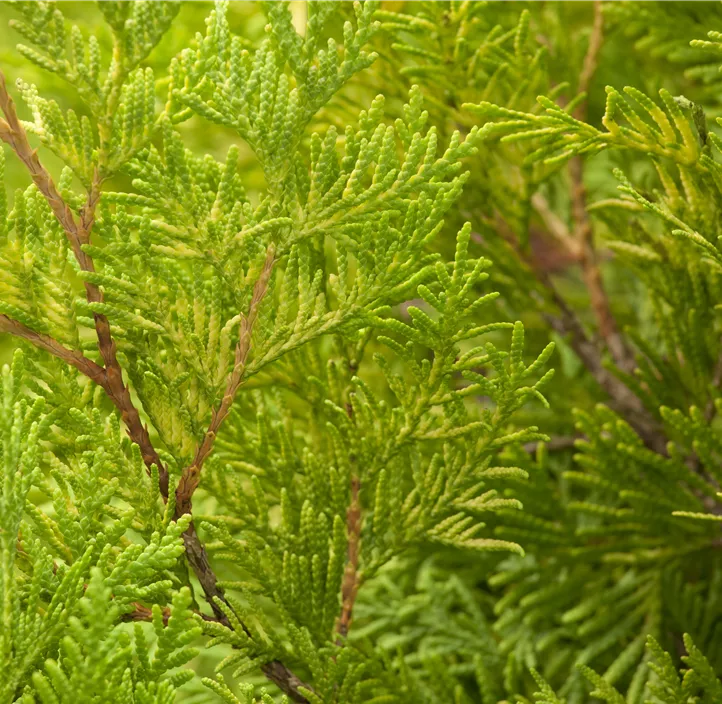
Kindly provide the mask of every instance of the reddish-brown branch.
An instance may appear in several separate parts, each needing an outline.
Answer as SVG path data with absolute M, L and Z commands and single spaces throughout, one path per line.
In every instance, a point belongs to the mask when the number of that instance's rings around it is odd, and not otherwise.
M 361 517 L 360 498 L 360 481 L 355 475 L 351 481 L 351 500 L 347 510 L 347 527 L 348 555 L 342 583 L 342 603 L 341 612 L 336 629 L 340 637 L 339 642 L 348 635 L 353 613 L 354 606 L 359 586 L 359 577 L 358 570 L 360 547 Z
M 125 622 L 142 621 L 152 621 L 153 613 L 152 608 L 144 605 L 138 602 L 133 602 L 134 610 L 123 615 L 120 619 Z M 167 626 L 169 619 L 171 615 L 171 611 L 169 607 L 162 608 L 163 625 Z M 212 622 L 217 622 L 216 618 L 196 611 L 195 613 L 205 621 Z
M 602 279 L 598 256 L 593 243 L 593 234 L 591 224 L 586 209 L 586 188 L 583 182 L 583 163 L 581 157 L 575 156 L 570 160 L 569 169 L 572 182 L 572 211 L 575 224 L 574 237 L 577 244 L 577 252 L 585 284 L 589 293 L 591 308 L 597 321 L 600 334 L 616 363 L 625 371 L 630 371 L 633 367 L 633 361 L 620 334 L 609 303 Z
M 234 367 L 228 379 L 224 395 L 217 410 L 214 410 L 208 429 L 197 449 L 191 464 L 184 469 L 176 492 L 176 515 L 180 516 L 190 512 L 192 496 L 200 481 L 200 475 L 204 462 L 211 452 L 219 429 L 230 411 L 233 401 L 242 381 L 251 347 L 253 329 L 257 318 L 261 303 L 267 292 L 274 262 L 275 248 L 271 245 L 268 249 L 265 261 L 260 275 L 254 286 L 248 312 L 241 320 L 239 339 L 235 352 Z
M 243 381 L 243 377 L 251 347 L 253 331 L 258 315 L 261 303 L 267 292 L 274 262 L 275 249 L 272 245 L 268 248 L 266 258 L 260 275 L 254 286 L 248 313 L 242 318 L 238 343 L 236 347 L 233 371 L 228 380 L 223 398 L 219 407 L 213 414 L 209 427 L 197 449 L 192 463 L 183 472 L 176 491 L 176 503 L 175 516 L 179 517 L 192 511 L 192 496 L 199 483 L 203 464 L 211 452 L 219 429 L 229 413 L 236 394 Z M 193 522 L 183 535 L 187 559 L 200 584 L 206 598 L 214 613 L 215 620 L 228 628 L 232 628 L 230 621 L 218 604 L 219 600 L 230 608 L 221 587 L 217 583 L 217 578 L 210 564 L 206 549 L 198 536 Z M 263 665 L 261 669 L 265 676 L 293 701 L 299 704 L 307 704 L 307 700 L 300 690 L 313 691 L 311 687 L 298 678 L 285 664 L 277 659 Z
M 571 183 L 572 216 L 574 224 L 573 238 L 576 244 L 575 248 L 581 267 L 585 284 L 589 292 L 591 307 L 597 322 L 600 335 L 618 366 L 625 371 L 631 371 L 634 367 L 633 358 L 620 334 L 604 287 L 598 258 L 594 243 L 592 226 L 587 211 L 587 194 L 584 180 L 583 157 L 576 155 L 569 162 L 569 171 Z M 603 16 L 601 0 L 594 0 L 594 22 L 578 85 L 578 93 L 586 93 L 597 67 L 598 59 L 603 39 Z M 577 120 L 585 121 L 587 113 L 587 103 L 586 99 L 578 104 L 573 114 Z
M 46 199 L 51 209 L 61 224 L 69 240 L 73 251 L 79 262 L 83 256 L 78 230 L 72 211 L 62 198 L 48 172 L 42 165 L 37 155 L 37 151 L 32 149 L 28 141 L 26 132 L 18 119 L 13 100 L 8 91 L 4 74 L 0 70 L 0 109 L 5 116 L 5 121 L 0 117 L 0 138 L 9 145 L 25 165 L 34 183 Z
M 86 202 L 77 221 L 72 211 L 60 194 L 52 178 L 38 158 L 37 151 L 32 149 L 25 130 L 17 115 L 14 102 L 7 89 L 4 74 L 0 70 L 0 108 L 5 116 L 4 120 L 0 118 L 0 138 L 8 144 L 26 166 L 34 183 L 47 202 L 63 228 L 81 270 L 95 272 L 93 260 L 81 247 L 88 244 L 95 219 L 95 212 L 101 196 L 102 177 L 99 171 L 95 170 Z M 158 468 L 162 494 L 167 497 L 168 485 L 167 472 L 152 444 L 148 433 L 131 399 L 129 390 L 123 381 L 121 368 L 117 358 L 115 341 L 111 337 L 110 324 L 106 316 L 100 313 L 93 313 L 99 350 L 104 362 L 106 379 L 102 386 L 120 412 L 130 437 L 140 448 L 145 462 L 149 469 L 154 463 Z M 92 283 L 85 282 L 87 300 L 91 303 L 103 303 L 103 294 L 99 287 Z
M 94 321 L 99 350 L 105 366 L 107 381 L 107 393 L 119 411 L 131 438 L 140 448 L 144 461 L 149 470 L 153 464 L 158 467 L 161 494 L 166 498 L 168 494 L 168 473 L 153 445 L 147 429 L 143 423 L 138 410 L 132 402 L 129 387 L 124 383 L 122 369 L 118 360 L 116 344 L 112 337 L 109 319 L 102 313 L 94 312 Z M 81 244 L 89 244 L 91 229 L 95 221 L 95 211 L 100 199 L 102 179 L 96 168 L 86 203 L 81 212 L 78 228 L 78 236 Z M 103 294 L 99 287 L 89 282 L 85 282 L 86 296 L 89 303 L 103 303 Z M 81 250 L 81 258 L 78 263 L 85 271 L 94 272 L 94 265 L 91 257 Z
M 124 614 L 120 619 L 125 622 L 144 621 L 152 621 L 153 613 L 152 608 L 151 608 L 139 603 L 134 603 L 134 611 Z M 166 627 L 170 616 L 170 607 L 166 607 L 162 609 L 163 623 Z
M 0 332 L 7 333 L 28 341 L 35 346 L 48 352 L 74 367 L 97 384 L 104 388 L 106 383 L 105 370 L 100 366 L 83 355 L 80 351 L 68 349 L 51 337 L 35 331 L 21 323 L 10 318 L 4 314 L 0 314 Z
M 551 301 L 558 310 L 558 314 L 541 313 L 549 325 L 559 334 L 568 338 L 570 345 L 597 383 L 610 397 L 610 406 L 622 415 L 625 419 L 637 432 L 648 447 L 660 453 L 666 453 L 666 439 L 659 426 L 647 411 L 639 398 L 604 366 L 602 352 L 598 341 L 589 336 L 577 314 L 572 310 L 556 288 L 547 271 L 536 263 L 534 258 L 520 248 L 515 235 L 503 218 L 497 217 L 495 222 L 496 230 L 514 249 L 521 263 L 526 265 L 546 291 Z M 476 232 L 471 236 L 475 241 L 480 241 L 480 236 Z
M 81 355 L 66 349 L 51 338 L 39 334 L 4 316 L 1 329 L 24 338 L 75 366 L 99 383 L 120 412 L 130 437 L 139 447 L 148 470 L 154 463 L 158 468 L 161 495 L 167 501 L 169 488 L 168 474 L 132 401 L 129 388 L 125 385 L 108 319 L 101 313 L 93 312 L 99 350 L 106 368 L 100 367 Z M 34 183 L 49 205 L 65 232 L 80 268 L 88 272 L 95 272 L 92 259 L 81 247 L 89 243 L 97 206 L 100 200 L 103 177 L 96 168 L 86 202 L 77 221 L 72 211 L 60 194 L 52 179 L 28 141 L 27 134 L 17 116 L 13 99 L 8 93 L 4 75 L 0 70 L 0 108 L 6 119 L 0 118 L 0 138 L 10 146 L 27 168 Z M 216 413 L 190 467 L 185 470 L 179 483 L 175 517 L 191 511 L 191 497 L 198 483 L 203 462 L 211 451 L 217 431 L 228 413 L 236 392 L 241 383 L 251 342 L 252 332 L 260 304 L 267 289 L 273 263 L 273 248 L 270 247 L 263 271 L 254 289 L 248 316 L 243 319 L 233 372 L 220 407 Z M 230 622 L 216 604 L 217 598 L 227 603 L 208 560 L 206 551 L 192 524 L 183 536 L 188 561 L 197 577 L 218 621 L 230 628 Z M 275 660 L 261 667 L 264 674 L 294 701 L 302 704 L 308 701 L 298 690 L 311 688 L 303 682 L 280 661 Z M 87 300 L 91 303 L 103 303 L 103 292 L 93 283 L 85 282 Z
M 584 59 L 582 70 L 579 77 L 578 88 L 579 93 L 586 93 L 597 68 L 599 55 L 603 40 L 603 26 L 604 22 L 602 4 L 602 0 L 595 0 L 594 5 L 594 18 L 592 30 L 588 47 Z M 578 106 L 574 116 L 578 115 L 578 119 L 583 119 L 586 114 L 586 104 Z
M 206 597 L 214 612 L 214 616 L 198 613 L 204 620 L 219 623 L 232 630 L 231 624 L 223 610 L 218 607 L 218 601 L 223 602 L 230 610 L 231 608 L 225 598 L 223 591 L 217 584 L 217 578 L 209 563 L 207 554 L 192 524 L 183 536 L 188 561 L 197 577 Z M 261 666 L 262 673 L 296 704 L 309 704 L 306 698 L 300 690 L 313 691 L 313 688 L 304 682 L 280 660 L 273 660 Z M 124 616 L 125 621 L 148 621 L 152 619 L 152 609 L 137 603 L 134 611 Z M 170 614 L 168 609 L 164 609 L 163 616 L 166 624 Z

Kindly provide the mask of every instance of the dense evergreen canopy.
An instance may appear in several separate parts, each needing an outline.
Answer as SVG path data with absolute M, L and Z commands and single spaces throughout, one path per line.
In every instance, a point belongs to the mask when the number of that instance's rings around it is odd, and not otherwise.
M 709 704 L 722 702 L 722 245 L 722 5 L 710 2 L 433 2 L 183 3 L 142 1 L 97 3 L 0 2 L 0 110 L 0 426 L 0 704 L 227 702 L 231 704 L 482 704 L 518 703 Z

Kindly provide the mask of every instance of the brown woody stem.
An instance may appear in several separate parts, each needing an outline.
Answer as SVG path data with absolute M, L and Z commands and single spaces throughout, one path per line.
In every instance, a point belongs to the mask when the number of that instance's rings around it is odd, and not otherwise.
M 515 251 L 520 261 L 529 268 L 539 283 L 543 286 L 552 302 L 558 310 L 558 314 L 542 313 L 543 317 L 557 333 L 569 339 L 570 345 L 597 383 L 610 397 L 610 406 L 622 415 L 637 432 L 648 447 L 662 454 L 666 453 L 666 440 L 658 424 L 647 411 L 639 398 L 604 366 L 602 351 L 597 340 L 589 336 L 582 322 L 558 291 L 547 271 L 536 262 L 534 258 L 521 249 L 513 232 L 507 223 L 501 217 L 497 217 L 495 223 L 497 231 Z M 471 236 L 475 241 L 480 241 L 480 236 L 476 232 Z M 547 303 L 541 299 L 539 303 Z
M 261 303 L 267 292 L 274 262 L 275 248 L 269 244 L 265 261 L 260 275 L 254 286 L 248 312 L 241 320 L 239 339 L 236 347 L 234 366 L 228 379 L 224 395 L 217 410 L 214 410 L 211 421 L 203 439 L 197 449 L 191 464 L 184 469 L 176 491 L 176 513 L 178 517 L 191 511 L 191 502 L 192 496 L 200 481 L 200 475 L 204 462 L 211 452 L 218 432 L 229 413 L 236 394 L 242 382 L 251 345 L 253 330 L 257 318 Z
M 184 469 L 176 491 L 176 503 L 175 514 L 177 518 L 192 511 L 192 497 L 199 483 L 203 464 L 212 451 L 218 431 L 230 412 L 234 398 L 242 383 L 251 346 L 254 325 L 257 319 L 261 303 L 267 293 L 275 257 L 275 248 L 270 244 L 261 273 L 254 286 L 248 313 L 241 321 L 239 340 L 236 347 L 233 371 L 229 376 L 224 395 L 218 408 L 214 411 L 207 431 L 197 449 L 191 464 Z M 198 536 L 192 522 L 183 536 L 187 558 L 214 613 L 215 619 L 228 628 L 233 628 L 226 615 L 218 605 L 219 601 L 231 608 L 217 582 L 217 578 L 210 564 L 206 550 Z M 277 659 L 263 665 L 261 669 L 265 676 L 279 687 L 291 700 L 300 704 L 307 704 L 307 700 L 301 693 L 301 689 L 313 691 L 311 687 L 298 678 L 285 664 Z
M 108 319 L 103 313 L 93 313 L 99 350 L 105 366 L 101 367 L 79 353 L 67 349 L 51 338 L 40 334 L 5 316 L 0 316 L 0 330 L 14 334 L 63 359 L 101 385 L 120 413 L 132 441 L 138 444 L 148 471 L 154 463 L 158 468 L 161 495 L 167 500 L 169 488 L 168 474 L 132 401 L 129 388 L 125 385 Z M 8 92 L 4 74 L 0 70 L 0 108 L 6 119 L 0 118 L 0 139 L 8 144 L 26 166 L 33 182 L 44 197 L 63 228 L 80 268 L 88 272 L 95 272 L 93 260 L 81 247 L 89 243 L 97 206 L 100 200 L 103 177 L 96 167 L 86 202 L 78 220 L 60 194 L 52 178 L 29 143 L 26 132 L 17 116 L 13 99 Z M 192 494 L 197 486 L 202 465 L 212 448 L 216 433 L 229 411 L 235 394 L 241 382 L 250 347 L 252 331 L 261 301 L 266 292 L 273 263 L 273 251 L 271 247 L 261 276 L 254 289 L 248 316 L 243 320 L 234 368 L 226 393 L 191 466 L 185 470 L 179 484 L 176 517 L 190 511 Z M 216 599 L 226 600 L 209 563 L 206 551 L 191 524 L 183 537 L 188 560 L 198 579 L 218 621 L 230 628 L 228 620 L 217 605 Z M 308 702 L 299 689 L 312 690 L 282 663 L 275 660 L 261 667 L 265 675 L 294 701 L 301 704 Z M 88 303 L 103 303 L 103 293 L 94 283 L 84 282 Z
M 0 331 L 24 339 L 40 349 L 44 350 L 74 367 L 97 384 L 104 388 L 107 382 L 103 368 L 83 355 L 80 351 L 68 349 L 51 337 L 35 331 L 21 323 L 10 318 L 4 314 L 0 314 Z
M 581 265 L 584 281 L 589 292 L 591 307 L 597 322 L 600 334 L 616 363 L 625 371 L 631 371 L 634 367 L 634 360 L 618 330 L 604 286 L 597 253 L 594 246 L 592 226 L 587 211 L 587 194 L 583 176 L 583 158 L 578 155 L 569 160 L 569 170 L 571 185 L 572 215 L 574 223 L 575 252 Z M 599 54 L 603 39 L 603 17 L 601 0 L 594 0 L 594 22 L 578 85 L 578 93 L 586 93 L 597 67 Z M 577 120 L 585 121 L 587 112 L 587 103 L 586 99 L 578 104 L 573 114 Z
M 0 108 L 6 119 L 0 118 L 0 138 L 9 145 L 25 165 L 34 183 L 46 199 L 52 211 L 64 229 L 76 258 L 80 262 L 85 256 L 81 249 L 81 242 L 73 213 L 61 196 L 48 172 L 42 165 L 37 155 L 37 151 L 32 149 L 28 141 L 26 132 L 17 116 L 14 102 L 8 91 L 4 74 L 0 70 Z
M 544 318 L 557 333 L 563 336 L 569 336 L 569 341 L 572 348 L 602 389 L 609 395 L 612 407 L 624 416 L 627 421 L 637 432 L 648 447 L 663 455 L 666 451 L 666 440 L 658 424 L 650 415 L 639 398 L 621 381 L 604 366 L 599 346 L 588 335 L 577 315 L 560 295 L 546 273 L 536 269 L 535 272 L 538 279 L 547 289 L 554 303 L 559 311 L 559 315 L 544 314 Z
M 348 556 L 342 583 L 342 607 L 336 630 L 341 639 L 348 635 L 352 618 L 353 610 L 360 583 L 358 569 L 360 548 L 361 512 L 359 496 L 360 490 L 360 482 L 358 477 L 354 476 L 351 481 L 351 501 L 347 510 L 347 524 Z
M 570 344 L 600 386 L 609 396 L 611 400 L 610 406 L 622 415 L 641 437 L 646 446 L 661 454 L 666 454 L 666 440 L 659 425 L 648 413 L 640 400 L 625 384 L 612 374 L 603 366 L 598 348 L 589 338 L 575 315 L 569 316 L 570 309 L 565 308 L 560 316 L 544 315 L 546 319 L 555 331 L 562 335 L 570 334 Z
M 153 612 L 151 608 L 138 602 L 133 602 L 134 610 L 131 612 L 122 615 L 121 620 L 125 622 L 142 621 L 152 621 Z M 163 622 L 166 627 L 171 614 L 170 607 L 164 607 L 162 611 Z M 196 611 L 194 613 L 207 622 L 218 622 L 215 618 Z
M 34 183 L 49 205 L 65 232 L 72 250 L 81 269 L 88 272 L 95 272 L 92 258 L 81 248 L 89 243 L 91 231 L 95 220 L 95 212 L 101 196 L 102 177 L 96 168 L 86 203 L 77 222 L 72 211 L 60 194 L 52 178 L 29 143 L 26 131 L 18 118 L 14 102 L 7 90 L 4 74 L 0 70 L 0 108 L 5 116 L 4 120 L 0 118 L 0 138 L 8 144 L 26 166 Z M 105 365 L 105 382 L 102 386 L 120 412 L 130 437 L 140 448 L 145 462 L 149 469 L 154 463 L 158 466 L 161 489 L 167 496 L 168 484 L 168 474 L 152 444 L 148 433 L 131 399 L 129 390 L 123 381 L 121 368 L 117 358 L 115 343 L 111 335 L 109 322 L 104 314 L 94 313 L 94 318 L 99 350 Z M 89 303 L 103 303 L 103 292 L 93 283 L 85 282 L 86 296 Z

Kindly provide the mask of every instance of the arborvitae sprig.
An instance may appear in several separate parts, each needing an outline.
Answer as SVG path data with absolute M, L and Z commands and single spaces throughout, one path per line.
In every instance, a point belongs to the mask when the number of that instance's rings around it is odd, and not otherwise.
M 548 88 L 546 71 L 547 49 L 534 43 L 530 37 L 528 12 L 509 11 L 502 7 L 492 14 L 482 4 L 457 2 L 446 3 L 424 2 L 413 8 L 413 14 L 381 10 L 376 13 L 383 33 L 401 59 L 400 74 L 429 88 L 429 100 L 441 121 L 448 120 L 451 115 L 463 121 L 461 105 L 473 96 L 505 95 L 513 106 L 521 105 Z M 510 21 L 516 23 L 515 27 L 504 26 Z
M 673 3 L 652 7 L 639 2 L 620 4 L 613 3 L 605 6 L 604 13 L 613 29 L 619 29 L 627 37 L 633 40 L 634 49 L 639 53 L 641 61 L 654 61 L 677 72 L 682 71 L 692 87 L 704 97 L 705 102 L 718 103 L 719 72 L 714 53 L 707 51 L 708 47 L 700 38 L 709 33 L 709 27 L 718 25 L 722 17 L 717 6 L 707 7 L 708 12 L 691 12 L 684 5 Z
M 539 97 L 539 103 L 545 112 L 539 115 L 511 110 L 486 103 L 465 106 L 474 114 L 485 119 L 501 118 L 501 122 L 487 123 L 482 135 L 509 143 L 518 140 L 537 140 L 537 147 L 527 158 L 528 162 L 541 161 L 550 164 L 562 162 L 577 154 L 595 153 L 605 148 L 614 147 L 637 150 L 646 154 L 668 158 L 684 166 L 696 164 L 708 135 L 702 122 L 704 116 L 695 111 L 694 104 L 683 98 L 673 98 L 669 92 L 663 89 L 659 92 L 663 108 L 635 88 L 626 87 L 623 95 L 613 88 L 608 86 L 606 108 L 602 122 L 607 131 L 603 132 L 573 117 L 571 113 L 577 102 L 586 96 L 579 96 L 563 109 L 546 97 Z
M 635 701 L 642 697 L 647 701 L 659 702 L 663 704 L 684 704 L 692 699 L 703 702 L 715 702 L 722 694 L 722 686 L 715 672 L 704 655 L 694 644 L 690 636 L 685 634 L 683 644 L 687 654 L 682 656 L 682 661 L 687 667 L 678 672 L 670 655 L 662 649 L 655 639 L 650 637 L 646 640 L 647 668 L 653 677 L 645 689 L 642 684 L 635 693 Z M 608 682 L 608 678 L 600 676 L 590 668 L 580 665 L 579 670 L 594 688 L 590 695 L 611 704 L 623 704 L 628 700 Z M 540 689 L 534 696 L 536 701 L 542 704 L 558 704 L 561 700 L 555 694 L 553 690 L 535 671 L 534 676 Z M 653 699 L 645 699 L 651 695 Z
M 115 670 L 119 683 L 127 667 L 109 656 L 92 662 L 107 649 L 119 648 L 113 630 L 123 614 L 135 611 L 137 601 L 169 599 L 175 579 L 169 579 L 183 548 L 179 537 L 189 521 L 157 523 L 155 532 L 147 522 L 141 529 L 148 539 L 131 544 L 122 537 L 132 523 L 134 510 L 125 503 L 109 461 L 111 456 L 130 464 L 130 458 L 125 456 L 116 433 L 96 434 L 94 449 L 66 459 L 62 444 L 55 444 L 56 427 L 63 424 L 59 412 L 67 409 L 54 408 L 51 395 L 39 396 L 26 390 L 23 355 L 17 350 L 12 367 L 4 366 L 2 380 L 2 503 L 2 593 L 3 626 L 0 645 L 5 676 L 0 691 L 4 700 L 12 700 L 32 685 L 43 701 L 53 701 L 52 689 L 64 702 L 77 693 L 73 678 L 90 690 L 101 691 L 109 672 L 96 664 L 101 661 Z M 91 418 L 98 413 L 88 408 L 69 412 L 76 422 L 91 424 Z M 31 490 L 52 501 L 53 510 L 44 511 L 28 497 Z M 181 620 L 189 598 L 180 593 L 172 597 Z M 144 495 L 158 495 L 141 474 Z M 51 660 L 64 650 L 64 655 L 60 669 Z M 120 644 L 119 657 L 130 657 L 126 646 Z M 81 649 L 91 660 L 77 660 Z M 162 687 L 169 693 L 174 689 L 170 681 Z M 44 666 L 53 686 L 42 673 Z M 181 630 L 196 627 L 190 623 Z
M 235 704 L 523 703 L 685 704 L 720 700 L 722 611 L 720 390 L 722 143 L 716 135 L 718 26 L 695 5 L 451 2 L 262 4 L 256 9 L 219 1 L 203 26 L 199 6 L 182 11 L 191 31 L 175 23 L 177 3 L 101 3 L 95 25 L 70 26 L 64 5 L 18 3 L 24 54 L 42 69 L 9 87 L 0 73 L 0 132 L 12 180 L 24 168 L 31 179 L 0 190 L 0 328 L 19 343 L 0 385 L 0 668 L 0 704 L 84 700 L 146 703 L 212 697 Z M 45 165 L 48 150 L 65 165 L 57 174 Z
M 55 2 L 18 2 L 17 7 L 23 19 L 11 21 L 11 26 L 23 36 L 32 46 L 20 44 L 17 49 L 27 58 L 42 68 L 57 74 L 72 86 L 96 116 L 112 114 L 112 110 L 118 106 L 120 84 L 150 53 L 164 35 L 180 8 L 180 3 L 143 1 L 131 3 L 109 1 L 99 5 L 113 35 L 114 51 L 111 60 L 105 61 L 98 37 L 92 34 L 85 36 L 77 25 L 69 27 L 61 10 Z
M 211 15 L 206 35 L 195 50 L 186 50 L 171 69 L 173 76 L 169 105 L 175 121 L 184 119 L 192 109 L 211 121 L 235 129 L 256 153 L 262 162 L 269 188 L 278 196 L 288 171 L 293 172 L 295 165 L 293 155 L 309 121 L 354 74 L 368 66 L 376 57 L 363 49 L 375 29 L 372 19 L 374 3 L 355 3 L 356 27 L 349 22 L 344 23 L 342 48 L 330 37 L 325 48 L 319 48 L 328 12 L 321 3 L 311 4 L 307 35 L 302 38 L 293 26 L 290 12 L 284 4 L 268 3 L 265 7 L 270 23 L 268 27 L 271 36 L 254 53 L 244 49 L 241 38 L 230 36 L 226 17 L 227 5 L 221 3 Z M 292 74 L 295 86 L 289 80 L 286 63 Z M 177 114 L 176 106 L 186 106 Z
M 260 671 L 295 702 L 406 701 L 422 690 L 403 658 L 392 659 L 349 638 L 357 595 L 392 558 L 419 550 L 523 551 L 517 543 L 493 538 L 484 518 L 521 505 L 504 491 L 507 480 L 527 476 L 502 457 L 511 447 L 546 438 L 532 424 L 516 426 L 512 418 L 528 401 L 541 401 L 552 345 L 527 364 L 522 323 L 478 323 L 479 311 L 497 296 L 481 292 L 490 261 L 470 256 L 471 226 L 461 227 L 452 263 L 432 249 L 466 180 L 461 161 L 476 153 L 477 129 L 439 138 L 416 87 L 401 110 L 388 114 L 382 95 L 352 117 L 342 136 L 332 126 L 310 134 L 321 110 L 376 58 L 367 46 L 376 30 L 374 3 L 356 3 L 341 32 L 342 44 L 330 38 L 336 18 L 332 5 L 310 4 L 306 32 L 297 32 L 287 6 L 269 2 L 267 36 L 254 51 L 230 30 L 227 3 L 218 2 L 205 31 L 170 64 L 168 102 L 157 111 L 156 77 L 143 63 L 168 29 L 178 7 L 171 3 L 102 4 L 113 50 L 67 24 L 52 4 L 21 5 L 21 33 L 38 48 L 22 50 L 40 66 L 67 80 L 86 104 L 87 114 L 68 113 L 29 84 L 19 85 L 34 121 L 21 122 L 4 82 L 0 85 L 0 137 L 28 168 L 34 186 L 17 194 L 3 231 L 0 328 L 35 346 L 24 376 L 7 370 L 3 498 L 3 601 L 9 625 L 2 637 L 4 665 L 13 675 L 2 696 L 9 700 L 69 701 L 75 691 L 90 700 L 109 687 L 118 701 L 166 702 L 191 675 L 174 670 L 196 654 L 188 645 L 203 632 L 208 646 L 232 646 L 216 667 L 239 679 Z M 189 149 L 179 124 L 193 118 L 231 128 L 243 143 L 231 146 L 222 162 Z M 57 185 L 27 138 L 35 134 L 67 167 Z M 264 177 L 260 187 L 238 157 L 249 146 Z M 151 648 L 140 625 L 130 637 L 121 621 L 152 621 L 155 643 Z M 203 682 L 228 702 L 236 698 L 220 678 Z M 177 563 L 183 551 L 192 576 Z M 473 402 L 474 395 L 488 399 L 486 409 Z M 420 305 L 403 306 L 418 294 Z M 104 187 L 115 176 L 117 191 Z
M 46 660 L 43 671 L 33 673 L 32 682 L 39 701 L 45 704 L 60 702 L 95 701 L 100 696 L 106 701 L 120 702 L 133 701 L 172 702 L 176 688 L 193 677 L 187 669 L 165 674 L 193 658 L 199 651 L 185 646 L 199 635 L 200 629 L 193 626 L 193 618 L 189 609 L 190 595 L 187 589 L 174 595 L 173 604 L 165 615 L 157 604 L 153 610 L 153 623 L 156 639 L 154 656 L 150 655 L 148 642 L 142 626 L 137 624 L 132 637 L 118 625 L 120 612 L 100 570 L 94 569 L 84 596 L 78 603 L 78 616 L 70 619 L 60 646 L 61 660 Z M 28 691 L 20 701 L 36 701 Z
M 544 68 L 549 83 L 561 87 L 523 107 L 490 82 L 473 90 L 466 82 L 468 111 L 481 118 L 482 157 L 472 169 L 469 184 L 481 183 L 471 199 L 461 198 L 462 208 L 478 230 L 476 241 L 494 262 L 495 285 L 514 311 L 535 310 L 556 333 L 567 381 L 555 398 L 552 384 L 547 390 L 560 437 L 535 461 L 513 449 L 506 461 L 530 473 L 525 485 L 508 480 L 524 511 L 501 509 L 489 520 L 495 537 L 524 544 L 527 557 L 510 556 L 489 580 L 502 667 L 479 670 L 479 696 L 530 696 L 533 686 L 528 667 L 537 668 L 553 685 L 538 695 L 544 701 L 588 702 L 591 690 L 574 663 L 594 668 L 597 698 L 628 702 L 659 701 L 650 691 L 655 679 L 643 644 L 650 634 L 677 660 L 683 633 L 696 630 L 713 672 L 719 672 L 719 654 L 714 641 L 720 614 L 717 604 L 718 487 L 719 319 L 719 234 L 718 140 L 712 118 L 718 98 L 710 70 L 667 71 L 666 90 L 659 91 L 655 64 L 648 62 L 632 88 L 621 89 L 627 78 L 614 69 L 630 60 L 621 29 L 646 37 L 646 51 L 674 49 L 671 60 L 703 65 L 702 48 L 715 56 L 715 35 L 682 51 L 684 32 L 711 19 L 682 4 L 602 7 L 598 2 L 579 32 L 570 31 L 579 17 L 570 4 L 529 11 L 533 28 L 526 36 L 555 50 Z M 459 119 L 451 88 L 444 92 L 435 76 L 442 65 L 483 50 L 483 39 L 444 35 L 462 5 L 451 3 L 437 6 L 449 25 L 415 33 L 399 51 L 418 48 L 416 63 L 428 63 L 428 77 L 419 70 L 421 89 L 445 98 L 442 114 Z M 407 19 L 383 18 L 390 32 L 408 31 L 427 17 L 406 7 Z M 587 55 L 575 61 L 571 43 L 581 44 Z M 510 32 L 517 23 L 499 13 L 500 23 Z M 621 183 L 617 197 L 607 173 Z M 458 667 L 453 655 L 445 660 L 448 669 Z M 418 673 L 434 672 L 413 661 Z M 599 81 L 608 82 L 606 102 Z

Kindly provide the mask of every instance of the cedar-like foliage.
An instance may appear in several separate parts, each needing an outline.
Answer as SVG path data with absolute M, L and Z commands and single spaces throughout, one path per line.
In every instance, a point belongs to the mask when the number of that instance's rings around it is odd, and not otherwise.
M 722 12 L 692 3 L 604 3 L 366 2 L 194 6 L 142 0 L 101 3 L 79 21 L 72 5 L 28 1 L 6 5 L 25 65 L 13 87 L 0 71 L 0 330 L 8 361 L 0 377 L 0 703 L 225 701 L 246 704 L 590 702 L 681 704 L 722 701 L 722 631 L 720 363 L 722 139 L 716 135 Z M 622 61 L 653 67 L 626 89 L 615 67 Z

